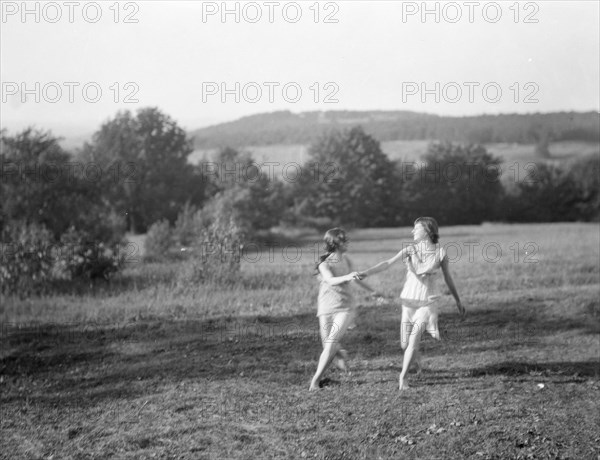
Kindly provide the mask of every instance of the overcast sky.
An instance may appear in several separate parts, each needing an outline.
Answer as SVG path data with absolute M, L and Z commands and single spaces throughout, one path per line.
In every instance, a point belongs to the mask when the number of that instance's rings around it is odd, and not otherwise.
M 447 115 L 599 110 L 600 52 L 599 1 L 480 2 L 426 2 L 429 13 L 423 16 L 423 3 L 394 1 L 280 2 L 226 2 L 229 13 L 223 17 L 223 2 L 80 2 L 72 7 L 62 2 L 27 2 L 28 13 L 23 17 L 22 2 L 2 2 L 1 34 L 2 126 L 12 132 L 31 124 L 67 136 L 90 134 L 119 110 L 157 105 L 188 130 L 257 113 L 279 110 L 407 110 Z

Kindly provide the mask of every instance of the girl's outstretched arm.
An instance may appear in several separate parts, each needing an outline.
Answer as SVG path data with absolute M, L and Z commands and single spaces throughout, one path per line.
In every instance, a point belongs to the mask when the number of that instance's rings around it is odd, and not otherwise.
M 452 277 L 450 273 L 448 260 L 446 256 L 443 260 L 442 258 L 441 266 L 444 278 L 445 281 L 450 291 L 456 302 L 457 307 L 461 316 L 465 316 L 465 309 L 461 302 L 457 291 Z
M 321 263 L 318 267 L 319 272 L 325 282 L 332 286 L 343 284 L 354 280 L 358 278 L 358 272 L 353 272 L 346 275 L 339 276 L 335 277 L 329 267 L 325 263 Z
M 410 255 L 413 249 L 413 245 L 403 249 L 390 259 L 383 261 L 375 265 L 364 271 L 359 273 L 360 279 L 364 278 L 371 275 L 381 272 L 388 269 L 388 268 L 399 260 L 403 259 L 409 255 Z
M 364 289 L 370 292 L 375 296 L 380 296 L 378 292 L 366 283 L 362 281 L 361 273 L 357 273 L 359 274 L 354 278 L 358 285 L 362 287 Z M 350 271 L 356 273 L 355 270 L 354 265 L 349 257 L 346 255 L 345 259 L 346 259 L 348 266 Z

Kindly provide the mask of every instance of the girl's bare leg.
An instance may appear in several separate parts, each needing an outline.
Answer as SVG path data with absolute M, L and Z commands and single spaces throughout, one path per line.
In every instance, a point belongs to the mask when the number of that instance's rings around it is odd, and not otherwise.
M 409 338 L 412 334 L 414 325 L 405 318 L 404 317 L 401 327 L 401 347 L 403 351 L 406 351 L 409 342 Z M 420 363 L 420 352 L 418 348 L 414 352 L 412 360 L 412 364 L 416 367 L 417 374 L 420 374 L 422 370 Z
M 331 331 L 333 324 L 333 319 L 329 316 L 323 316 L 325 315 L 319 317 L 320 329 L 320 333 L 323 349 L 325 348 L 325 344 L 328 337 Z M 334 365 L 339 369 L 345 372 L 349 372 L 345 361 L 347 360 L 348 356 L 346 350 L 339 348 L 333 359 Z M 348 325 L 348 330 L 350 327 Z
M 327 336 L 323 341 L 323 350 L 321 354 L 316 372 L 311 382 L 310 390 L 316 390 L 319 388 L 318 384 L 321 377 L 335 356 L 340 351 L 340 347 L 339 343 L 342 339 L 352 318 L 352 313 L 348 312 L 344 312 L 333 315 L 333 320 Z
M 340 347 L 336 354 L 334 358 L 334 362 L 337 368 L 341 370 L 346 373 L 350 373 L 346 362 L 348 359 L 348 354 L 346 350 Z M 356 311 L 352 311 L 349 313 L 350 317 L 348 320 L 348 325 L 346 331 L 347 332 L 352 326 L 356 327 Z
M 421 365 L 420 359 L 421 357 L 420 349 L 417 347 L 414 351 L 412 361 L 412 363 L 415 369 L 417 375 L 419 375 L 422 373 L 423 369 Z
M 436 312 L 435 317 L 431 318 L 427 326 L 426 330 L 429 335 L 438 341 L 441 339 L 438 327 L 437 313 Z M 413 364 L 416 368 L 416 372 L 418 375 L 422 373 L 423 368 L 420 362 L 420 350 L 417 346 L 413 355 Z M 422 326 L 424 328 L 426 327 L 425 322 Z
M 399 377 L 399 389 L 404 390 L 410 388 L 406 382 L 406 376 L 416 351 L 418 354 L 418 350 L 420 343 L 421 335 L 422 331 L 418 324 L 414 324 L 413 327 L 413 331 L 408 338 L 408 344 L 405 350 L 403 360 L 403 364 L 401 373 Z
M 408 316 L 404 314 L 406 307 L 402 306 L 402 313 L 400 333 L 401 347 L 404 352 L 408 345 L 408 340 L 412 333 L 413 323 L 408 320 Z
M 340 370 L 346 373 L 349 373 L 349 370 L 346 361 L 348 358 L 348 354 L 346 350 L 341 348 L 340 347 L 334 357 L 333 362 L 336 367 Z

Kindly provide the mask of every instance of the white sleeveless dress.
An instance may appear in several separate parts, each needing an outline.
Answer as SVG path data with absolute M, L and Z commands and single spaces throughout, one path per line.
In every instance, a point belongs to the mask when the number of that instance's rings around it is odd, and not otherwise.
M 434 337 L 439 339 L 438 320 L 439 301 L 442 296 L 439 285 L 441 276 L 441 263 L 446 256 L 445 251 L 441 246 L 436 246 L 435 249 L 429 250 L 423 245 L 417 245 L 415 253 L 411 255 L 407 261 L 408 268 L 405 283 L 400 298 L 402 309 L 402 323 L 404 328 L 407 323 L 416 324 L 419 328 L 423 328 L 421 332 L 426 331 Z

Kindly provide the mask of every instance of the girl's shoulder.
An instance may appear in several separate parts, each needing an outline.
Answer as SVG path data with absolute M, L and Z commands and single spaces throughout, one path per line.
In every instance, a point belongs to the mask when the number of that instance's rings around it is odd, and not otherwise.
M 341 259 L 334 253 L 333 253 L 323 260 L 322 264 L 324 264 L 328 266 L 338 266 L 340 263 L 345 261 L 346 257 L 345 258 Z
M 436 251 L 437 253 L 437 258 L 440 264 L 444 259 L 445 259 L 447 254 L 445 249 L 442 245 L 438 243 L 438 247 Z
M 444 248 L 441 244 L 437 243 L 434 248 L 429 247 L 425 248 L 422 247 L 417 250 L 417 255 L 421 255 L 423 262 L 429 261 L 428 263 L 441 263 L 446 257 L 446 252 Z
M 338 255 L 334 252 L 330 254 L 329 255 L 325 260 L 326 262 L 331 263 L 336 263 L 340 260 Z
M 419 251 L 418 250 L 416 245 L 412 243 L 402 247 L 398 254 L 402 255 L 403 260 L 404 259 L 416 255 L 418 256 Z

